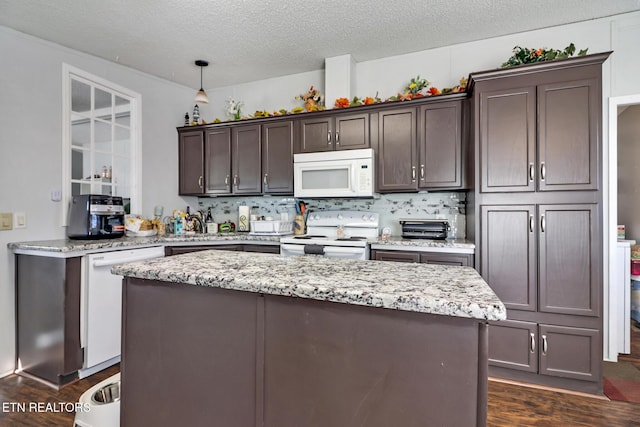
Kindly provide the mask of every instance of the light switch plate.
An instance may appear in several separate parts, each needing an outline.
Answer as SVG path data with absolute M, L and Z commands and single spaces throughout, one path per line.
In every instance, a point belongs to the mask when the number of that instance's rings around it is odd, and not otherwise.
M 0 213 L 0 231 L 8 230 L 12 230 L 13 228 L 13 217 L 12 213 Z
M 18 212 L 14 213 L 14 227 L 15 229 L 19 229 L 26 228 L 26 214 L 23 212 Z

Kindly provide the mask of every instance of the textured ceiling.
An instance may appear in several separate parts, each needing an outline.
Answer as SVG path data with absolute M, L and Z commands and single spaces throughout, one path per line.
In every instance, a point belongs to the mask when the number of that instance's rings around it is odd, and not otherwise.
M 10 28 L 115 62 L 197 89 L 201 72 L 193 63 L 196 59 L 207 59 L 211 65 L 204 71 L 204 88 L 210 88 L 321 69 L 327 57 L 349 54 L 358 62 L 486 38 L 640 10 L 640 0 L 327 0 L 323 1 L 303 0 L 57 0 L 0 0 L 0 24 Z

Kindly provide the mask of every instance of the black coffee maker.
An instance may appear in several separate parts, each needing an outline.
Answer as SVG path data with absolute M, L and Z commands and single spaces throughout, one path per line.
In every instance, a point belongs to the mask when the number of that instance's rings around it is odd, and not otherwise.
M 117 196 L 99 195 L 79 195 L 73 197 L 70 208 L 69 221 L 67 229 L 67 236 L 72 239 L 86 239 L 119 238 L 125 235 L 125 213 L 122 197 Z

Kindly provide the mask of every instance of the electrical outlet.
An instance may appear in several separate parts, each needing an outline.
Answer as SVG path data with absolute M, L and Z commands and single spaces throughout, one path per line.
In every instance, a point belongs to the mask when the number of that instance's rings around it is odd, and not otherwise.
M 13 217 L 12 213 L 0 213 L 0 231 L 8 230 L 12 230 L 13 228 Z
M 17 229 L 26 228 L 26 214 L 23 212 L 17 212 L 15 213 L 14 214 L 14 228 Z

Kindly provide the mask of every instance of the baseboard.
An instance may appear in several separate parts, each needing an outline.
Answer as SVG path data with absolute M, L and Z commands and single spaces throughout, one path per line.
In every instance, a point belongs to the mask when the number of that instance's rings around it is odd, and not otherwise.
M 549 391 L 578 396 L 587 397 L 595 399 L 600 400 L 610 401 L 610 399 L 604 395 L 598 395 L 565 389 L 524 382 L 494 377 L 489 377 L 489 381 L 508 384 L 513 385 L 530 388 Z
M 6 377 L 15 373 L 15 370 L 11 370 L 9 371 L 4 373 L 0 373 L 0 378 L 2 378 Z

